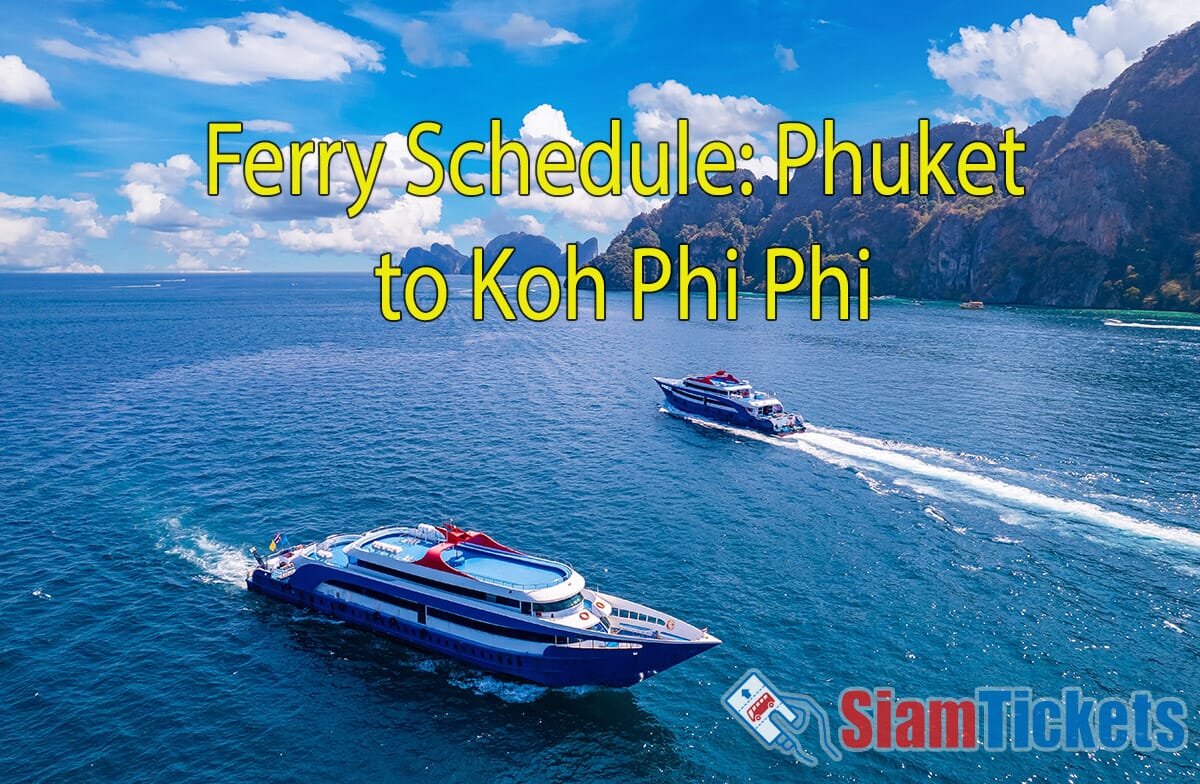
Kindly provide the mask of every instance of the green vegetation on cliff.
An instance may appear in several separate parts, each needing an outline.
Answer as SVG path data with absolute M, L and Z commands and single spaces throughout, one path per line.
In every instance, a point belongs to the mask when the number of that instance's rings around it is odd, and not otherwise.
M 881 196 L 865 187 L 863 196 L 824 196 L 818 166 L 797 170 L 787 196 L 779 198 L 775 181 L 738 171 L 726 181 L 754 181 L 753 196 L 716 198 L 694 191 L 632 221 L 594 262 L 614 289 L 631 286 L 633 247 L 661 247 L 672 253 L 678 244 L 689 243 L 691 264 L 724 268 L 726 247 L 738 248 L 741 284 L 750 290 L 763 288 L 765 249 L 776 245 L 806 249 L 812 241 L 822 243 L 825 263 L 855 269 L 858 247 L 871 249 L 872 292 L 919 297 L 1062 306 L 1200 310 L 1200 122 L 1200 23 L 1160 43 L 1104 89 L 1087 94 L 1068 117 L 1048 117 L 1020 134 L 1028 149 L 1017 160 L 1017 182 L 1027 186 L 1024 197 L 1009 196 L 1001 187 L 993 197 Z M 953 124 L 933 128 L 933 142 L 954 141 L 956 150 L 970 140 L 999 141 L 1001 130 L 987 125 Z M 895 181 L 898 144 L 910 137 L 882 142 L 892 154 L 883 162 L 887 181 Z

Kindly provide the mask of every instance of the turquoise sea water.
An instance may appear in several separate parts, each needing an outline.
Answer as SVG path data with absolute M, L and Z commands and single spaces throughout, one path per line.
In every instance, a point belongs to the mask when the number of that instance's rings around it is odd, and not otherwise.
M 806 301 L 786 302 L 776 323 L 762 321 L 762 300 L 744 299 L 738 323 L 677 322 L 672 297 L 652 300 L 646 322 L 630 322 L 628 295 L 610 295 L 608 322 L 471 322 L 465 279 L 437 322 L 386 324 L 377 314 L 375 280 L 363 276 L 1 276 L 0 280 L 0 577 L 1 779 L 14 782 L 439 781 L 1177 781 L 1197 778 L 1196 740 L 1183 753 L 861 753 L 809 770 L 759 746 L 720 706 L 723 693 L 748 667 L 832 707 L 844 687 L 888 685 L 904 696 L 969 695 L 981 684 L 1024 684 L 1047 696 L 1073 685 L 1100 697 L 1144 689 L 1192 702 L 1189 728 L 1200 733 L 1200 321 L 1182 315 L 991 308 L 975 313 L 941 303 L 875 302 L 870 323 L 809 322 Z M 629 690 L 549 690 L 493 677 L 245 592 L 246 548 L 283 530 L 293 542 L 395 522 L 440 522 L 450 518 L 525 550 L 568 560 L 594 584 L 709 627 L 725 644 Z M 773 390 L 815 425 L 805 438 L 788 443 L 703 426 L 664 414 L 652 378 L 721 368 Z

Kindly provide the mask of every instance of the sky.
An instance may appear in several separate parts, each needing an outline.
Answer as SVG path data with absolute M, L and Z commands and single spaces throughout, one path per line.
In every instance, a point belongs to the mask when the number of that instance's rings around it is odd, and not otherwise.
M 1200 0 L 1003 0 L 986 4 L 930 0 L 918 6 L 892 2 L 639 2 L 604 0 L 455 1 L 430 4 L 370 2 L 186 2 L 79 3 L 53 0 L 8 9 L 0 44 L 0 271 L 94 272 L 369 271 L 382 253 L 446 242 L 465 252 L 508 230 L 543 234 L 560 244 L 598 236 L 602 248 L 634 216 L 663 202 L 628 192 L 618 197 L 514 195 L 467 197 L 447 191 L 420 198 L 404 193 L 407 180 L 428 177 L 406 151 L 406 135 L 415 123 L 430 119 L 444 125 L 434 150 L 445 157 L 461 141 L 487 138 L 489 119 L 500 118 L 504 134 L 536 148 L 554 138 L 578 146 L 607 137 L 610 118 L 620 118 L 628 141 L 673 138 L 676 118 L 689 118 L 694 145 L 709 139 L 753 143 L 755 174 L 774 173 L 775 128 L 780 121 L 836 119 L 839 136 L 860 142 L 913 132 L 921 117 L 1023 127 L 1047 115 L 1067 112 L 1086 91 L 1106 85 L 1154 43 L 1200 19 Z M 316 196 L 316 167 L 306 159 L 303 196 L 263 199 L 247 192 L 238 167 L 223 167 L 218 197 L 206 195 L 207 123 L 242 120 L 247 131 L 222 143 L 222 149 L 241 151 L 262 137 L 280 143 L 317 138 L 388 142 L 379 182 L 366 211 L 351 221 L 344 212 L 357 189 L 345 159 L 334 165 L 330 197 Z

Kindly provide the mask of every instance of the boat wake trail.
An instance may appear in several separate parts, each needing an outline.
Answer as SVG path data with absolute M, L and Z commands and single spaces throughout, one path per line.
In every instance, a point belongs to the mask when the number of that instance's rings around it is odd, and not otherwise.
M 1116 319 L 1104 319 L 1103 322 L 1106 326 L 1132 328 L 1171 330 L 1194 331 L 1200 331 L 1200 326 L 1194 325 L 1185 325 L 1141 322 L 1126 322 Z
M 198 581 L 211 584 L 218 583 L 244 587 L 247 572 L 251 564 L 250 559 L 239 549 L 215 540 L 202 530 L 184 526 L 178 518 L 170 518 L 164 522 L 157 548 L 166 553 L 180 558 L 198 569 L 200 573 L 195 577 Z
M 1054 521 L 1068 521 L 1107 528 L 1147 539 L 1200 549 L 1200 531 L 1148 521 L 1104 508 L 1092 502 L 1062 497 L 1028 487 L 1017 480 L 1036 481 L 1034 476 L 996 466 L 996 460 L 933 448 L 865 437 L 836 429 L 808 426 L 808 432 L 798 436 L 782 439 L 744 429 L 724 426 L 664 408 L 665 412 L 698 424 L 734 433 L 741 437 L 804 453 L 837 467 L 852 470 L 878 493 L 892 492 L 885 484 L 908 489 L 922 496 L 969 504 L 996 512 L 1004 522 L 1023 522 L 1038 518 Z

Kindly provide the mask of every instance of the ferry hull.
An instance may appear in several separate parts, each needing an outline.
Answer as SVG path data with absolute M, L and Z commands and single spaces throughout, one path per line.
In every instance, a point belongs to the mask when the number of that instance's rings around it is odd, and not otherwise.
M 471 636 L 467 628 L 457 633 L 386 613 L 313 591 L 285 580 L 276 580 L 266 570 L 254 568 L 246 580 L 249 589 L 279 600 L 342 620 L 353 625 L 392 637 L 416 648 L 451 658 L 481 669 L 552 687 L 588 686 L 628 687 L 713 647 L 721 641 L 711 637 L 697 642 L 643 640 L 635 647 L 619 647 L 614 643 L 570 634 L 576 645 L 547 644 L 531 650 L 515 651 L 491 645 Z M 426 617 L 423 605 L 419 617 Z

